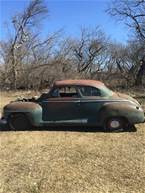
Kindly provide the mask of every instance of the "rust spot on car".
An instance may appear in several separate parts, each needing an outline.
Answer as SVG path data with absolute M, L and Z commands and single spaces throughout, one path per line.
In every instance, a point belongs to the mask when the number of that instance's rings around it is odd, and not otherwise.
M 16 109 L 19 110 L 24 109 L 31 110 L 35 110 L 35 109 L 40 107 L 39 104 L 38 104 L 31 102 L 13 102 L 5 106 L 5 110 L 10 108 L 12 110 Z
M 71 85 L 80 86 L 86 86 L 99 87 L 104 86 L 104 83 L 100 82 L 101 81 L 91 80 L 85 80 L 79 79 L 81 80 L 75 79 L 77 80 L 66 80 L 56 81 L 54 82 L 54 86 L 58 86 L 56 87 L 63 86 L 69 86 L 67 85 L 73 86 Z

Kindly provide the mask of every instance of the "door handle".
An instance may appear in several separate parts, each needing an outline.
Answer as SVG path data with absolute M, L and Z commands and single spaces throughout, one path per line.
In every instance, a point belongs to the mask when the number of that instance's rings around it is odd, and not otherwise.
M 77 101 L 76 104 L 78 106 L 82 105 L 81 104 L 80 101 Z

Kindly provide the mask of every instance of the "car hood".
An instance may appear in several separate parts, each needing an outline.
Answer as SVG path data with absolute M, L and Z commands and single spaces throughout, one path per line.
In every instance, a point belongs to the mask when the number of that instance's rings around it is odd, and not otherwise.
M 116 92 L 118 93 L 114 93 L 112 97 L 112 98 L 117 99 L 121 99 L 125 100 L 123 99 L 128 100 L 134 103 L 139 106 L 140 106 L 140 105 L 137 100 L 130 96 L 122 93 Z

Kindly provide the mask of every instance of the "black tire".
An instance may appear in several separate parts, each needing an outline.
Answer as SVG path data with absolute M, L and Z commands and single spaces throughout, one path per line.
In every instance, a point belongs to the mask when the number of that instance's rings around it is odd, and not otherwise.
M 26 115 L 19 113 L 15 114 L 11 114 L 9 118 L 8 119 L 8 125 L 11 130 L 28 130 L 32 127 L 31 126 L 30 122 L 26 116 Z
M 114 117 L 107 119 L 105 122 L 104 127 L 105 131 L 111 131 L 109 132 L 116 131 L 122 131 L 126 130 L 127 122 L 125 119 L 116 117 Z

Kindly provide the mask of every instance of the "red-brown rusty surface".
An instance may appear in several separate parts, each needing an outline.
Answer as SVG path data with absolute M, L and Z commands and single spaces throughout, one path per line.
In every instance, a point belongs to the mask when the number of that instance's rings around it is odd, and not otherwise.
M 137 104 L 138 105 L 140 104 L 133 98 L 128 95 L 120 93 L 116 92 L 118 93 L 113 92 L 112 99 L 120 99 L 129 100 Z M 123 104 L 125 105 L 124 102 Z
M 94 80 L 63 80 L 61 81 L 56 81 L 54 82 L 54 86 L 59 86 L 74 85 L 87 86 L 100 87 L 104 85 L 102 82 Z
M 28 111 L 28 109 L 32 110 L 41 107 L 37 104 L 32 102 L 13 102 L 11 103 L 6 106 L 5 105 L 5 109 L 10 108 L 11 110 L 14 109 L 18 109 L 16 110 L 23 109 L 27 109 Z

